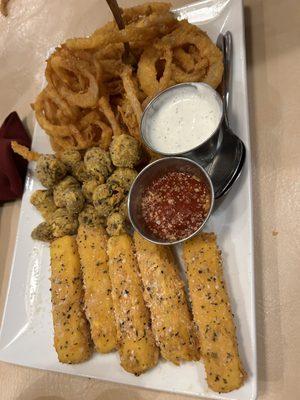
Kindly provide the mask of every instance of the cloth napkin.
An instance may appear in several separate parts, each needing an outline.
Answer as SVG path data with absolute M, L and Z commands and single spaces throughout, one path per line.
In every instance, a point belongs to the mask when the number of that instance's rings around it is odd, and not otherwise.
M 31 140 L 24 127 L 17 113 L 12 111 L 4 121 L 0 129 L 0 202 L 4 202 L 17 199 L 22 196 L 25 177 L 27 169 L 27 161 L 20 156 L 14 153 L 11 147 L 11 141 L 15 140 L 19 143 L 30 148 Z

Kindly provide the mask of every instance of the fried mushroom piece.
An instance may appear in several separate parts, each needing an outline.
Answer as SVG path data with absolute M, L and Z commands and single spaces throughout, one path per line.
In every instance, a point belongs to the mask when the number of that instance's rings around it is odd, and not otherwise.
M 81 155 L 79 151 L 74 149 L 69 149 L 60 153 L 59 156 L 60 160 L 65 164 L 69 172 L 75 167 L 75 165 L 81 161 Z
M 118 207 L 118 212 L 126 219 L 124 220 L 128 220 L 129 219 L 128 214 L 128 196 L 126 196 L 123 201 L 122 201 Z
M 60 182 L 54 189 L 54 201 L 57 207 L 65 207 L 71 214 L 78 213 L 82 210 L 85 200 L 81 190 L 79 182 L 72 176 L 68 176 Z
M 83 208 L 85 201 L 83 194 L 81 190 L 82 189 L 71 189 L 66 191 L 65 198 L 65 206 L 68 211 L 72 214 L 78 214 Z
M 56 158 L 54 155 L 44 154 L 39 157 L 37 161 L 35 172 L 36 172 L 37 177 L 44 187 L 48 188 L 53 188 L 58 182 L 64 178 L 67 172 L 67 169 L 63 162 Z
M 111 236 L 117 236 L 126 233 L 126 227 L 125 220 L 124 216 L 121 213 L 115 212 L 111 214 L 110 214 L 107 219 L 107 225 L 106 229 L 107 233 Z
M 93 194 L 93 204 L 96 209 L 97 213 L 101 216 L 106 217 L 113 212 L 114 207 L 116 207 L 122 200 L 124 196 L 124 192 L 122 188 L 115 184 L 100 184 L 95 190 Z
M 113 163 L 116 167 L 125 167 L 132 168 L 140 161 L 141 153 L 141 148 L 139 143 L 136 139 L 131 136 L 126 134 L 121 134 L 123 135 L 116 136 L 113 140 L 110 147 L 110 151 L 111 159 Z
M 125 192 L 129 191 L 132 184 L 137 175 L 137 173 L 134 169 L 128 168 L 117 168 L 113 173 L 108 179 L 107 182 L 110 183 L 114 183 L 118 185 L 123 188 Z
M 94 147 L 87 150 L 84 157 L 84 162 L 87 172 L 96 178 L 101 179 L 102 177 L 106 178 L 112 173 L 113 169 L 109 153 L 99 147 Z
M 94 178 L 90 179 L 84 182 L 82 186 L 82 191 L 85 198 L 89 203 L 93 203 L 93 194 L 97 186 L 104 183 L 105 181 L 103 176 L 102 179 L 96 178 L 98 179 Z
M 51 242 L 54 238 L 51 225 L 47 222 L 42 222 L 35 228 L 34 229 L 31 234 L 32 239 L 47 242 Z
M 105 223 L 105 218 L 100 216 L 99 215 L 96 210 L 94 206 L 93 206 L 89 204 L 84 207 L 84 208 L 79 215 L 78 220 L 79 218 L 79 224 L 84 225 L 95 227 L 106 224 Z
M 90 176 L 89 175 L 88 171 L 86 169 L 85 165 L 83 161 L 78 161 L 72 168 L 71 174 L 78 180 L 78 181 L 83 183 L 84 181 L 88 180 Z
M 50 219 L 57 208 L 54 202 L 52 191 L 48 190 L 37 190 L 31 195 L 30 200 L 31 204 L 34 205 L 46 221 Z
M 54 199 L 54 201 L 57 207 L 65 207 L 66 202 L 65 197 L 66 192 L 69 190 L 76 190 L 80 189 L 80 185 L 78 181 L 73 177 L 72 176 L 68 176 L 62 180 L 54 189 L 53 193 Z
M 55 238 L 61 237 L 67 235 L 72 235 L 76 233 L 78 228 L 78 219 L 76 215 L 73 215 L 67 211 L 68 210 L 64 208 L 60 208 L 56 210 L 56 211 L 53 215 L 51 221 L 51 227 L 53 234 Z

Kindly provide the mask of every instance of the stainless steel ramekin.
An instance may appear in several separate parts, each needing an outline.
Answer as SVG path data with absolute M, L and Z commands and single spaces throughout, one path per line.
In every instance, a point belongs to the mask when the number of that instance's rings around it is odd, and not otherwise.
M 215 155 L 221 140 L 220 133 L 220 126 L 223 119 L 223 103 L 221 98 L 217 91 L 207 84 L 198 82 L 190 82 L 186 83 L 183 83 L 172 86 L 158 93 L 149 103 L 144 110 L 141 121 L 141 136 L 143 141 L 146 145 L 148 147 L 155 152 L 167 156 L 183 155 L 189 158 L 193 158 L 193 153 L 197 153 L 197 159 L 200 160 L 203 165 L 211 160 Z M 211 93 L 211 95 L 215 98 L 220 111 L 220 119 L 218 124 L 207 140 L 198 144 L 198 145 L 182 152 L 167 152 L 160 151 L 160 149 L 153 146 L 151 142 L 151 121 L 163 102 L 177 93 L 180 93 L 181 88 L 188 87 L 196 88 L 201 86 Z M 182 132 L 182 134 L 188 136 L 189 132 Z M 170 141 L 172 141 L 172 135 L 170 132 Z
M 146 166 L 139 174 L 136 178 L 131 187 L 128 198 L 128 210 L 129 218 L 135 230 L 139 232 L 144 238 L 154 243 L 161 245 L 170 245 L 182 242 L 196 235 L 202 230 L 209 218 L 213 209 L 214 203 L 214 192 L 211 180 L 204 168 L 192 160 L 182 157 L 166 157 L 153 162 Z M 142 197 L 145 190 L 153 181 L 171 171 L 184 172 L 195 176 L 205 180 L 210 190 L 211 202 L 209 211 L 205 219 L 199 228 L 189 236 L 179 240 L 171 241 L 163 240 L 157 237 L 151 232 L 147 228 L 142 215 L 141 204 Z

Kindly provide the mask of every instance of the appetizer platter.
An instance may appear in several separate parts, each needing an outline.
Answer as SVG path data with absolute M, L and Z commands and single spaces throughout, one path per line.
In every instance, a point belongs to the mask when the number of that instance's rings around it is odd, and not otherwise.
M 123 29 L 119 29 L 114 20 L 101 27 L 88 37 L 67 39 L 51 53 L 46 63 L 44 87 L 32 105 L 37 121 L 31 150 L 13 141 L 12 149 L 30 162 L 24 190 L 17 240 L 0 337 L 0 360 L 22 365 L 118 382 L 153 389 L 220 399 L 256 399 L 256 357 L 250 156 L 246 161 L 241 178 L 221 200 L 212 171 L 215 160 L 225 142 L 222 126 L 228 119 L 243 146 L 243 158 L 239 171 L 250 155 L 242 1 L 222 1 L 207 0 L 174 10 L 166 2 L 148 3 L 122 10 Z M 225 45 L 220 47 L 220 32 L 227 32 L 233 42 L 231 100 L 230 110 L 218 92 L 228 75 L 226 64 L 224 70 Z

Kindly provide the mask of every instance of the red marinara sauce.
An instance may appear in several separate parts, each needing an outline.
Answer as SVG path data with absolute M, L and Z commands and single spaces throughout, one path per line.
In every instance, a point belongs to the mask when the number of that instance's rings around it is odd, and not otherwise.
M 160 239 L 171 241 L 179 240 L 189 236 L 197 230 L 201 226 L 209 211 L 211 203 L 210 189 L 205 180 L 183 172 L 172 171 L 154 180 L 144 192 L 142 196 L 141 207 L 143 217 L 150 232 Z

